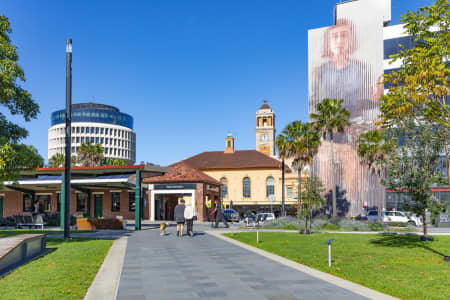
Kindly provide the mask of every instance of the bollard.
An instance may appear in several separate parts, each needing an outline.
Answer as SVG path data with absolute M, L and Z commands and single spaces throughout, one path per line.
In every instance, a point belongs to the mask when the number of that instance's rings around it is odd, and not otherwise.
M 334 240 L 334 238 L 331 239 L 324 243 L 327 244 L 328 244 L 328 266 L 331 267 L 331 244 Z
M 328 244 L 328 266 L 331 267 L 331 244 L 332 243 Z

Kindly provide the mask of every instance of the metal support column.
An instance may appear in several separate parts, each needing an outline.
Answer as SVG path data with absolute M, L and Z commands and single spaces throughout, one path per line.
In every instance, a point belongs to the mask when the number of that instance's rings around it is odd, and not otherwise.
M 137 169 L 136 174 L 136 179 L 135 198 L 135 230 L 141 230 L 141 219 L 142 213 L 143 207 L 142 209 L 141 192 L 141 171 Z
M 64 226 L 65 222 L 64 223 L 65 217 L 65 204 L 66 206 L 65 197 L 65 186 L 64 173 L 62 173 L 61 176 L 61 184 L 60 203 L 60 227 L 63 231 L 64 230 Z

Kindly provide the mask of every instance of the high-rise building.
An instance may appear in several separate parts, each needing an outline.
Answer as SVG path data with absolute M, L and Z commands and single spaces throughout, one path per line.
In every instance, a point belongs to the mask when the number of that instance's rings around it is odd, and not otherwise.
M 379 186 L 378 178 L 362 165 L 357 154 L 357 139 L 361 133 L 374 128 L 374 123 L 379 115 L 378 104 L 379 98 L 384 91 L 383 86 L 378 83 L 382 81 L 384 56 L 383 33 L 390 20 L 391 15 L 390 0 L 358 0 L 342 2 L 336 5 L 334 14 L 335 18 L 333 26 L 316 29 L 308 30 L 309 106 L 310 113 L 315 111 L 316 105 L 326 98 L 337 99 L 344 99 L 343 107 L 349 111 L 352 125 L 343 132 L 333 135 L 334 149 L 334 160 L 331 159 L 331 139 L 328 135 L 324 140 L 314 160 L 312 170 L 315 175 L 321 178 L 327 190 L 327 197 L 331 200 L 331 192 L 334 187 L 337 199 L 337 214 L 342 215 L 351 215 L 355 216 L 364 212 L 364 208 L 376 207 L 379 197 L 385 195 Z M 331 213 L 331 203 L 328 208 Z
M 275 156 L 275 113 L 267 103 L 266 100 L 263 105 L 260 107 L 256 113 L 256 150 L 269 156 Z
M 118 108 L 112 106 L 94 103 L 87 103 L 72 104 L 72 127 L 71 140 L 72 152 L 75 156 L 82 143 L 89 142 L 96 144 L 100 144 L 104 149 L 104 154 L 105 158 L 115 158 L 125 160 L 132 165 L 135 161 L 136 157 L 136 135 L 133 129 L 133 117 L 120 111 Z M 64 154 L 65 144 L 65 110 L 59 110 L 52 113 L 51 118 L 51 126 L 48 130 L 48 159 L 58 153 Z

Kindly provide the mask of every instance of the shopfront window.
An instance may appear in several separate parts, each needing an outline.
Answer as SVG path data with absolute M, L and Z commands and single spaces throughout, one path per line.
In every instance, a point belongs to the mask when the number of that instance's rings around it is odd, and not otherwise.
M 39 207 L 39 212 L 50 212 L 51 210 L 51 200 L 50 195 L 39 195 L 37 196 L 37 200 Z
M 114 212 L 120 212 L 120 192 L 112 192 L 111 195 L 111 211 Z
M 87 194 L 83 193 L 77 193 L 76 196 L 76 211 L 79 212 L 86 212 L 86 206 L 87 198 Z
M 129 192 L 129 210 L 130 212 L 134 212 L 135 210 L 135 204 L 136 206 L 135 198 L 135 192 Z
M 32 212 L 33 210 L 32 195 L 28 193 L 24 193 L 23 196 L 23 211 L 26 212 Z

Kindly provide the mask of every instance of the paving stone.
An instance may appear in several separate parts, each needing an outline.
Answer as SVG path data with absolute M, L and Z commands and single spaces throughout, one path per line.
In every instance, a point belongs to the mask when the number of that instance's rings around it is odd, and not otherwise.
M 321 280 L 273 261 L 247 250 L 206 234 L 198 235 L 192 238 L 177 239 L 174 228 L 169 227 L 168 231 L 169 235 L 161 238 L 158 230 L 146 230 L 130 233 L 118 293 L 118 299 L 243 299 L 247 300 L 258 299 L 286 300 L 315 299 L 351 300 L 365 298 Z

